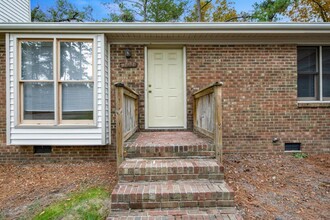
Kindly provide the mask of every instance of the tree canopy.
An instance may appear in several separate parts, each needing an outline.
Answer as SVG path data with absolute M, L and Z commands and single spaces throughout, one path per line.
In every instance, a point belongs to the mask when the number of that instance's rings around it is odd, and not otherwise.
M 107 7 L 110 11 L 108 20 L 118 22 L 116 21 L 131 22 L 135 21 L 152 22 L 158 22 L 179 21 L 181 16 L 184 12 L 187 1 L 185 0 L 114 0 L 120 10 L 119 11 L 114 11 L 112 3 L 104 3 L 105 7 Z
M 184 0 L 114 0 L 102 4 L 109 12 L 107 17 L 99 19 L 98 21 L 127 22 L 176 22 L 180 21 L 193 22 L 234 22 L 238 21 L 249 22 L 271 22 L 284 21 L 307 22 L 330 22 L 330 0 L 264 0 L 254 3 L 252 11 L 245 11 L 237 12 L 235 8 L 235 1 L 227 0 L 195 0 L 195 2 Z M 49 8 L 44 11 L 38 6 L 31 10 L 31 18 L 33 22 L 78 22 L 95 21 L 92 16 L 93 8 L 90 6 L 78 8 L 68 0 L 56 0 L 55 6 Z
M 91 6 L 84 7 L 83 10 L 80 10 L 72 4 L 67 0 L 57 0 L 55 6 L 56 7 L 51 7 L 45 12 L 43 12 L 39 5 L 32 9 L 31 14 L 31 21 L 34 22 L 74 22 L 93 21 L 92 14 L 93 10 Z
M 296 0 L 292 3 L 291 7 L 287 13 L 287 14 L 291 19 L 292 21 L 309 22 L 330 22 L 330 1 L 328 0 Z

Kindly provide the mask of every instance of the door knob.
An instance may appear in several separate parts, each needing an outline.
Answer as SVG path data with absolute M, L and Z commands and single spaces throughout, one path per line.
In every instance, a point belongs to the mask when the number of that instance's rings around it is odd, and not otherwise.
M 150 90 L 147 92 L 152 93 L 152 91 Z

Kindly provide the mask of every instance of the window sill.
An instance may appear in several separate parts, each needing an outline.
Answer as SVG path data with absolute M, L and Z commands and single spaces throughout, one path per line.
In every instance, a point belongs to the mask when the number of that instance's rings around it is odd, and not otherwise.
M 330 101 L 298 101 L 297 105 L 299 109 L 300 108 L 322 108 L 322 107 L 326 108 L 330 107 Z
M 288 150 L 290 151 L 284 151 L 284 153 L 301 153 L 303 151 L 299 150 L 290 150 L 292 151 Z
M 65 124 L 61 125 L 55 125 L 37 124 L 34 125 L 30 124 L 20 124 L 22 125 L 18 125 L 14 128 L 19 129 L 94 129 L 98 128 L 97 126 L 93 124 L 94 125 L 86 125 L 80 124 L 74 125 L 70 124 L 66 125 Z

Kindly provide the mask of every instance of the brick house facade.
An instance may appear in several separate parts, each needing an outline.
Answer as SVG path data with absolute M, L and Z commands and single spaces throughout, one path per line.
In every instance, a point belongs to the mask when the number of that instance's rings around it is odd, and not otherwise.
M 259 44 L 241 43 L 229 44 L 190 43 L 185 45 L 187 109 L 187 130 L 192 130 L 192 110 L 193 104 L 192 93 L 215 81 L 223 81 L 223 139 L 224 153 L 284 153 L 284 143 L 301 143 L 301 151 L 309 153 L 321 153 L 330 152 L 330 106 L 329 102 L 321 103 L 297 103 L 297 43 Z M 1 89 L 0 98 L 0 162 L 23 161 L 50 161 L 95 160 L 115 160 L 115 103 L 114 83 L 123 82 L 139 94 L 139 129 L 144 131 L 145 127 L 145 53 L 146 44 L 110 43 L 110 51 L 111 133 L 111 143 L 97 146 L 60 146 L 52 145 L 52 154 L 34 154 L 32 146 L 8 146 L 6 142 L 6 60 L 5 34 L 0 34 L 0 85 Z M 137 68 L 123 68 L 120 64 L 126 61 L 125 52 L 126 47 L 130 49 L 132 53 L 131 61 L 137 63 Z M 277 142 L 273 143 L 273 138 L 279 138 Z M 324 39 L 329 39 L 327 34 Z M 109 42 L 111 37 L 107 37 Z

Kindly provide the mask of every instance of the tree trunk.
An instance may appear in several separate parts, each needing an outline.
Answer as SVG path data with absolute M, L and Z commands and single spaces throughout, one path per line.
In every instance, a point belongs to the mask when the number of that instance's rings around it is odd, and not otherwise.
M 197 16 L 198 14 L 197 18 L 198 20 L 196 21 L 201 22 L 201 7 L 200 0 L 196 0 L 197 10 Z

